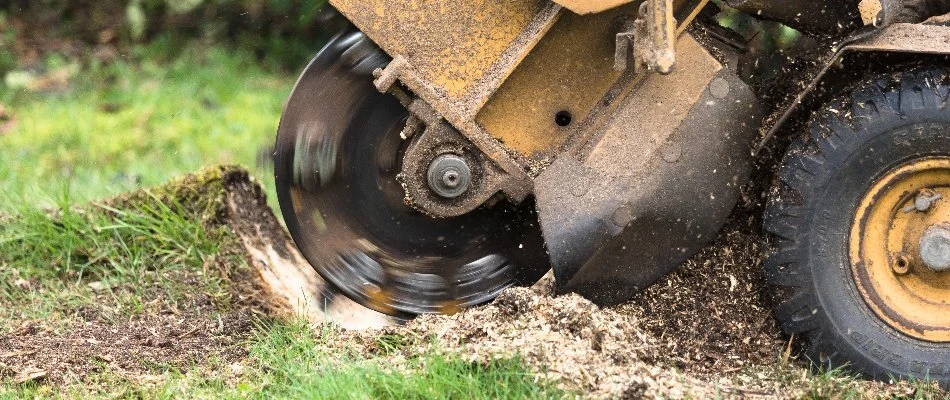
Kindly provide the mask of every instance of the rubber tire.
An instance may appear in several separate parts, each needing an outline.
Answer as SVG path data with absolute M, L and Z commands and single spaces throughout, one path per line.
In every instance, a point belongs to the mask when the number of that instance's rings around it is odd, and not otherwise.
M 897 7 L 897 10 L 889 12 L 888 23 L 920 23 L 932 17 L 950 13 L 950 0 L 893 0 L 889 3 L 894 4 L 890 7 Z
M 858 203 L 879 177 L 908 161 L 929 156 L 950 156 L 950 69 L 918 69 L 910 72 L 882 77 L 859 85 L 846 96 L 825 106 L 810 122 L 807 134 L 794 142 L 785 157 L 766 209 L 765 229 L 774 236 L 776 251 L 765 261 L 766 277 L 776 293 L 775 314 L 786 333 L 804 341 L 805 354 L 817 365 L 829 368 L 845 366 L 868 377 L 881 380 L 898 377 L 936 380 L 944 387 L 950 386 L 950 343 L 931 343 L 907 336 L 892 328 L 874 314 L 857 290 L 850 267 L 847 240 Z

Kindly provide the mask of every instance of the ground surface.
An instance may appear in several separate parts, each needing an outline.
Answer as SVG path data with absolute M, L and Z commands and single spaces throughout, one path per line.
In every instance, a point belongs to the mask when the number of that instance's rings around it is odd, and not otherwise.
M 90 232 L 124 224 L 137 230 L 160 230 L 146 219 L 130 222 L 128 215 L 193 221 L 195 235 L 213 238 L 214 247 L 186 249 L 203 253 L 199 258 L 178 260 L 178 265 L 147 264 L 137 273 L 124 277 L 104 268 L 126 258 L 86 260 L 86 269 L 97 273 L 65 280 L 39 276 L 23 277 L 4 287 L 3 307 L 6 311 L 0 334 L 0 396 L 19 397 L 65 393 L 67 397 L 205 396 L 254 397 L 259 395 L 333 397 L 344 394 L 360 397 L 425 398 L 453 393 L 481 398 L 564 397 L 771 398 L 883 397 L 936 398 L 946 395 L 921 383 L 880 384 L 855 380 L 836 370 L 810 375 L 772 323 L 758 270 L 763 247 L 761 237 L 737 222 L 712 246 L 635 301 L 616 308 L 602 309 L 575 295 L 552 298 L 549 283 L 507 291 L 494 303 L 452 316 L 425 316 L 403 326 L 347 332 L 334 325 L 303 323 L 291 316 L 267 293 L 232 219 L 239 215 L 228 210 L 228 200 L 236 189 L 259 200 L 244 203 L 240 225 L 263 226 L 275 217 L 245 171 L 224 166 L 144 192 L 138 192 L 76 208 L 10 219 L 0 243 L 33 246 L 40 245 L 15 233 L 37 228 L 37 219 L 63 222 L 75 217 L 94 225 L 85 226 Z M 124 246 L 120 232 L 114 241 L 99 243 L 99 250 L 59 244 L 58 257 Z M 5 271 L 33 259 L 24 252 L 0 260 Z M 89 297 L 43 305 L 68 293 L 87 291 Z M 149 253 L 166 247 L 142 245 L 142 258 L 161 256 Z M 133 292 L 139 306 L 128 307 Z M 161 235 L 138 238 L 147 242 Z

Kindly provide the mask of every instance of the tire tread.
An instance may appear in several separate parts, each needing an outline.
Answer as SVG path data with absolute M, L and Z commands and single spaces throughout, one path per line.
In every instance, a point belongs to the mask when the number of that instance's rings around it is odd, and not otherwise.
M 775 189 L 771 193 L 765 210 L 764 229 L 773 236 L 774 252 L 765 260 L 766 278 L 776 294 L 775 313 L 785 333 L 804 339 L 805 353 L 813 361 L 838 366 L 854 360 L 843 360 L 837 335 L 826 331 L 822 307 L 811 274 L 803 263 L 808 239 L 804 206 L 815 200 L 822 178 L 828 174 L 864 141 L 869 129 L 880 122 L 898 118 L 916 108 L 946 109 L 950 103 L 950 68 L 918 69 L 901 74 L 880 77 L 856 86 L 849 94 L 831 102 L 815 114 L 809 123 L 806 134 L 796 139 L 790 146 L 776 177 Z M 860 363 L 858 371 L 871 376 L 885 376 L 893 371 L 875 370 L 871 362 Z

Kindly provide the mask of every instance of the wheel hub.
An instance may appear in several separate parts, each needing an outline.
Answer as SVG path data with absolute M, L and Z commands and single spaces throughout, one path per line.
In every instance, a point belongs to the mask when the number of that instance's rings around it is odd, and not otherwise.
M 912 162 L 893 170 L 875 183 L 859 204 L 850 234 L 850 257 L 852 270 L 859 290 L 865 301 L 879 318 L 894 328 L 914 338 L 932 342 L 950 342 L 950 228 L 950 158 L 932 158 Z

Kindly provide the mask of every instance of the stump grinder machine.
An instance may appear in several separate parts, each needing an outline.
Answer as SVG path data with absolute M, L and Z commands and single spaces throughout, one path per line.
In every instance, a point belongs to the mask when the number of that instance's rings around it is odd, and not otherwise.
M 770 160 L 756 170 L 774 171 L 772 189 L 763 197 L 764 225 L 774 250 L 764 263 L 779 322 L 817 365 L 844 366 L 873 378 L 905 377 L 950 383 L 950 33 L 948 0 L 505 0 L 329 0 L 341 30 L 311 62 L 295 86 L 280 123 L 274 161 L 281 210 L 294 240 L 313 267 L 343 294 L 376 311 L 405 318 L 425 313 L 450 313 L 490 301 L 508 286 L 532 284 L 553 268 L 557 293 L 575 292 L 603 306 L 628 300 L 709 244 L 730 216 L 758 160 Z M 717 21 L 721 8 L 798 33 L 805 50 L 781 52 L 772 80 L 747 37 Z

